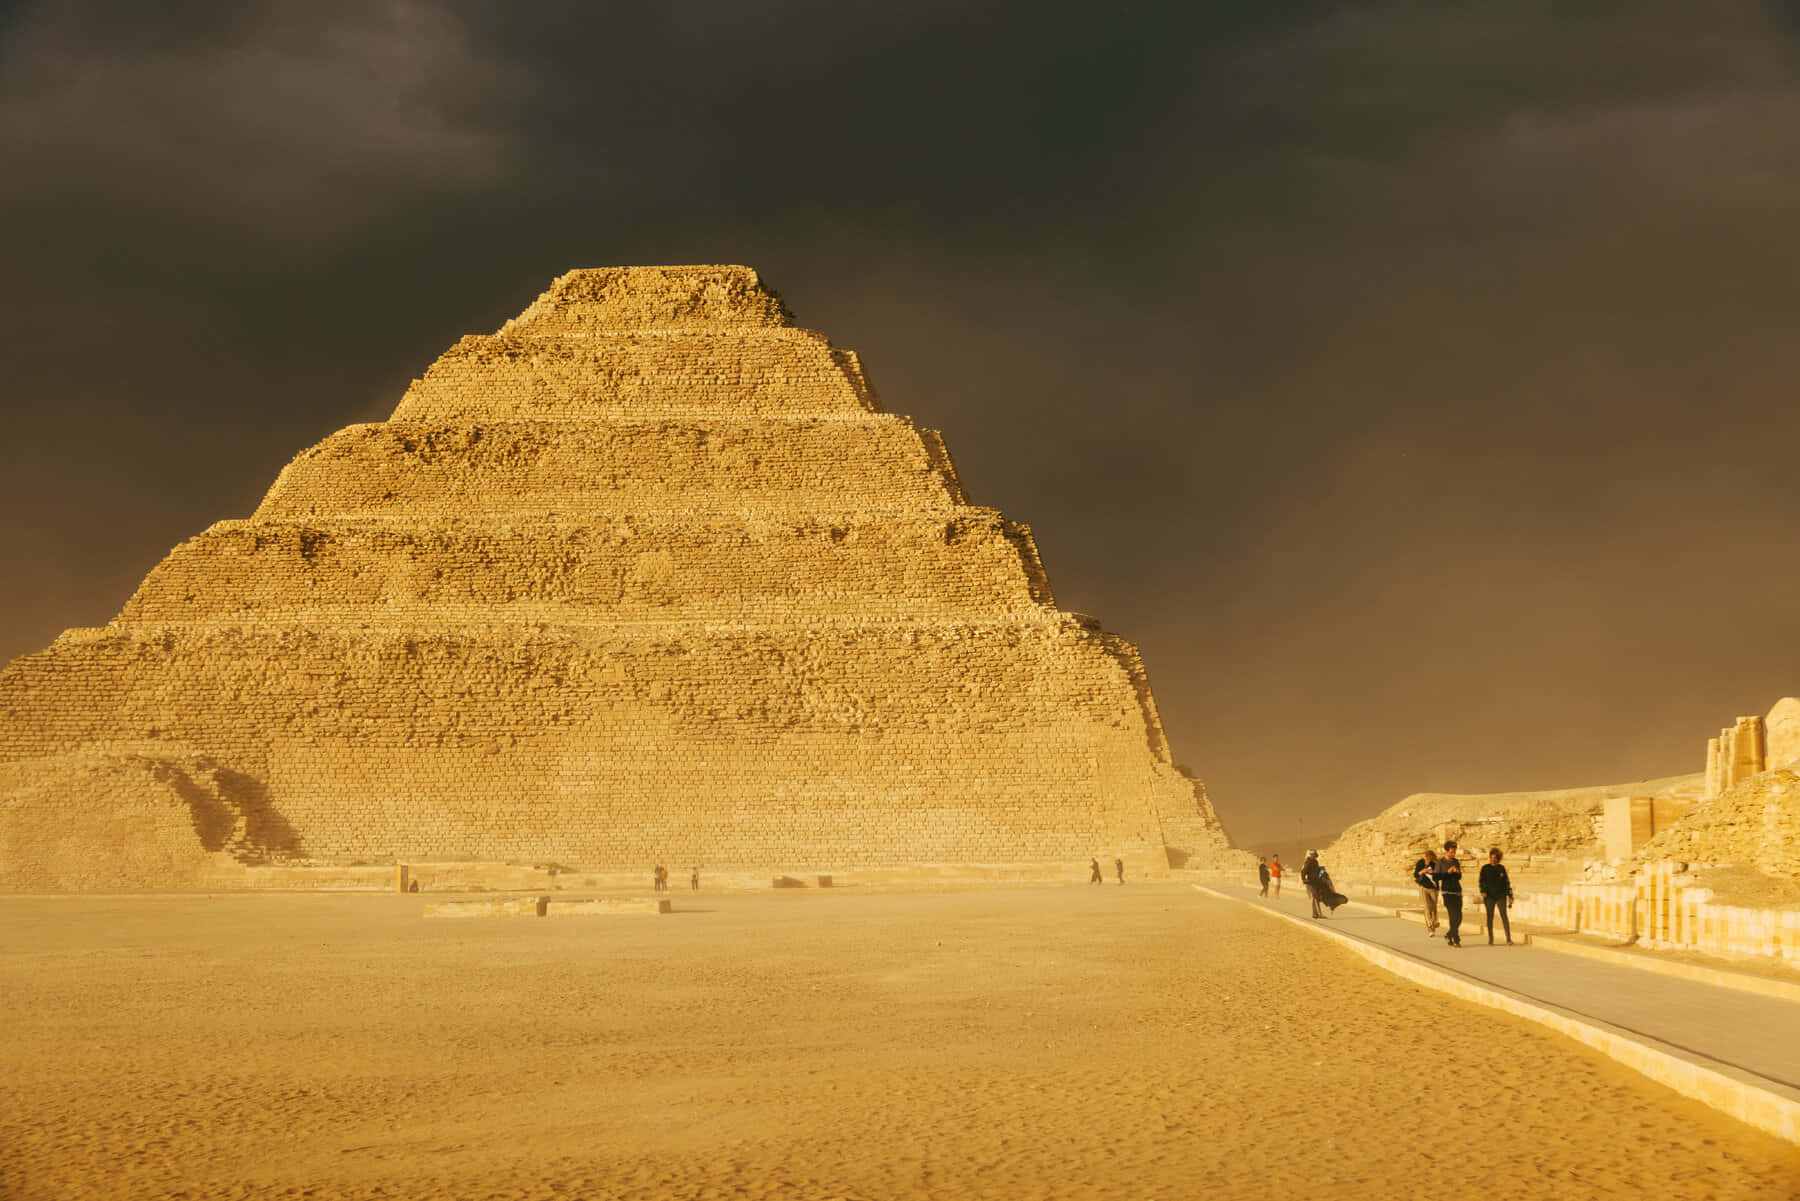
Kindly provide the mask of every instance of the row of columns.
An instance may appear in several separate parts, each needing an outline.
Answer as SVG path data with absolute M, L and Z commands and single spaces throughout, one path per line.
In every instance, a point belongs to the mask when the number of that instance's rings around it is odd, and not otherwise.
M 1706 776 L 1706 797 L 1715 797 L 1744 779 L 1762 772 L 1766 766 L 1766 744 L 1764 722 L 1761 716 L 1743 716 L 1736 719 L 1734 726 L 1722 729 L 1719 736 L 1708 741 Z

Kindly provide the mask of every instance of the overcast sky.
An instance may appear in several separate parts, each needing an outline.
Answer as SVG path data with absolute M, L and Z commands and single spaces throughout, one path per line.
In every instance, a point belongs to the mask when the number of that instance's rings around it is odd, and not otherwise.
M 1091 613 L 1141 645 L 1177 758 L 1197 770 L 1240 841 L 1332 830 L 1414 792 L 1566 787 L 1698 770 L 1714 730 L 1800 689 L 1800 4 L 1739 2 L 1421 3 L 736 3 L 0 0 L 0 564 L 0 661 L 43 647 L 65 626 L 104 624 L 168 548 L 220 518 L 246 516 L 291 455 L 347 422 L 384 419 L 411 378 L 462 333 L 490 331 L 571 266 L 737 261 L 757 267 L 805 324 L 862 353 L 887 406 L 944 431 L 972 497 L 1034 527 L 1062 607 Z

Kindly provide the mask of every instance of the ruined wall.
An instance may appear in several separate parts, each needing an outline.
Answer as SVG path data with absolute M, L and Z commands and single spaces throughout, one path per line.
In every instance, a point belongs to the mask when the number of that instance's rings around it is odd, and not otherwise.
M 0 763 L 40 762 L 125 744 L 195 748 L 237 774 L 268 832 L 257 853 L 326 860 L 515 859 L 607 868 L 671 858 L 715 868 L 842 868 L 917 863 L 1072 861 L 1113 853 L 1161 867 L 1167 825 L 1188 860 L 1223 855 L 1226 842 L 1201 788 L 1174 770 L 1138 652 L 1088 619 L 1058 612 L 1028 529 L 966 502 L 941 439 L 879 409 L 855 356 L 786 323 L 786 308 L 744 268 L 656 268 L 571 273 L 496 336 L 463 339 L 410 389 L 391 422 L 345 428 L 295 457 L 250 520 L 221 522 L 172 551 L 105 630 L 74 630 L 0 673 Z
M 1658 810 L 1666 815 L 1700 795 L 1704 779 L 1697 773 L 1630 783 L 1528 793 L 1460 794 L 1423 793 L 1410 795 L 1373 818 L 1351 825 L 1322 855 L 1340 881 L 1363 876 L 1378 880 L 1409 876 L 1411 864 L 1428 847 L 1437 850 L 1448 837 L 1458 839 L 1465 851 L 1484 852 L 1486 847 L 1499 844 L 1513 862 L 1536 856 L 1584 858 L 1603 854 L 1603 813 L 1611 797 L 1651 797 Z
M 1734 784 L 1720 795 L 1693 809 L 1665 830 L 1661 830 L 1638 851 L 1639 861 L 1681 860 L 1712 863 L 1732 863 L 1753 867 L 1771 874 L 1800 879 L 1800 771 L 1781 769 L 1762 773 Z
M 1603 857 L 1609 862 L 1627 860 L 1659 831 L 1669 828 L 1692 808 L 1692 802 L 1684 798 L 1647 796 L 1609 796 L 1604 800 L 1603 817 Z
M 1764 719 L 1766 764 L 1769 769 L 1800 769 L 1800 698 L 1786 697 L 1776 703 Z
M 1722 729 L 1717 738 L 1709 740 L 1707 750 L 1707 797 L 1717 797 L 1742 781 L 1765 770 L 1767 766 L 1764 723 L 1760 716 L 1739 716 L 1733 726 Z

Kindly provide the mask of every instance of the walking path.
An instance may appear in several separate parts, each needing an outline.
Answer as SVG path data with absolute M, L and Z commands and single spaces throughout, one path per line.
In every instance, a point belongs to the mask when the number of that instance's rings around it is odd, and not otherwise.
M 1358 902 L 1343 906 L 1330 918 L 1312 920 L 1304 889 L 1290 885 L 1279 899 L 1260 897 L 1253 885 L 1201 889 L 1348 941 L 1352 950 L 1409 979 L 1552 1026 L 1687 1094 L 1800 1144 L 1800 1002 L 1645 971 L 1626 965 L 1546 952 L 1527 945 L 1487 945 L 1478 896 L 1465 914 L 1462 949 L 1447 947 L 1440 933 L 1429 937 L 1420 925 Z

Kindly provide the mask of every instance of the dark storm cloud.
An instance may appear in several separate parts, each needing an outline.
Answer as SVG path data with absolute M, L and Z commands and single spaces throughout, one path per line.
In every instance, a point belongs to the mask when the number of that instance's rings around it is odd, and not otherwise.
M 42 646 L 62 625 L 104 622 L 160 553 L 213 520 L 246 512 L 288 456 L 344 422 L 377 418 L 456 333 L 495 326 L 570 265 L 749 261 L 786 294 L 802 321 L 863 352 L 889 405 L 945 430 L 974 496 L 1034 525 L 1063 606 L 1092 612 L 1143 644 L 1170 736 L 1242 836 L 1331 828 L 1415 789 L 1542 788 L 1693 768 L 1708 729 L 1800 688 L 1794 540 L 1800 145 L 1794 6 L 1678 3 L 1080 5 L 197 3 L 151 6 L 53 0 L 0 7 L 0 152 L 9 164 L 0 300 L 9 424 L 0 551 L 18 570 L 0 631 L 0 656 Z
M 39 6 L 20 17 L 7 44 L 0 84 L 0 141 L 11 163 L 38 186 L 12 202 L 41 221 L 85 217 L 87 244 L 102 255 L 128 256 L 140 240 L 186 236 L 285 257 L 310 252 L 360 219 L 398 189 L 465 184 L 495 177 L 501 166 L 496 138 L 462 111 L 499 85 L 471 52 L 455 19 L 412 0 L 368 4 L 177 5 L 171 8 L 64 3 Z

